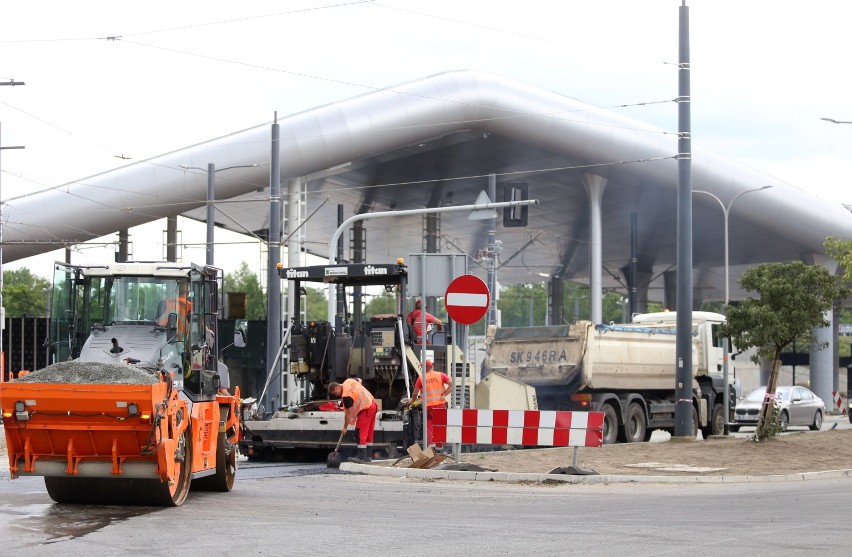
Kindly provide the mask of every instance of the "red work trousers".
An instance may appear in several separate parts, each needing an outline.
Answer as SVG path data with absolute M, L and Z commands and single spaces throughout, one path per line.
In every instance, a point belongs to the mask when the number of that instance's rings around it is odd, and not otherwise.
M 375 425 L 377 410 L 377 405 L 374 400 L 371 406 L 361 411 L 357 415 L 355 425 L 358 431 L 359 439 L 359 446 L 371 445 L 373 442 Z
M 441 404 L 427 407 L 427 445 L 432 447 L 433 443 L 432 441 L 433 437 L 433 410 L 438 409 L 446 409 L 446 403 L 443 404 Z M 442 448 L 444 444 L 439 444 L 438 449 Z

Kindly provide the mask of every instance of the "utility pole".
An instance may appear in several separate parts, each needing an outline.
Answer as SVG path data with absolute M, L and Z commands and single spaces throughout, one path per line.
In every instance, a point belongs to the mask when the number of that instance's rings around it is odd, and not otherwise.
M 267 406 L 270 412 L 275 412 L 282 403 L 283 388 L 281 375 L 276 373 L 276 366 L 280 369 L 280 362 L 276 361 L 277 350 L 281 342 L 281 310 L 280 306 L 281 280 L 278 274 L 278 266 L 280 262 L 281 232 L 281 187 L 280 164 L 280 126 L 277 121 L 277 112 L 274 112 L 274 122 L 271 127 L 270 210 L 270 220 L 267 253 L 267 327 L 266 364 L 269 371 L 275 378 L 272 383 L 273 395 L 267 401 Z
M 678 163 L 677 234 L 676 350 L 675 411 L 674 438 L 690 439 L 693 429 L 692 375 L 692 306 L 693 300 L 692 285 L 693 281 L 692 222 L 691 138 L 689 22 L 689 10 L 684 0 L 679 11 L 678 129 L 679 133 L 677 159 Z
M 0 188 L 0 382 L 6 381 L 6 367 L 3 338 L 5 326 L 5 308 L 3 304 L 3 251 L 3 220 L 2 211 L 3 207 L 2 196 L 2 191 Z M 0 82 L 0 86 L 20 86 L 25 85 L 25 82 L 19 82 L 12 79 L 6 81 Z M 24 146 L 13 146 L 3 147 L 1 138 L 0 141 L 0 150 L 7 149 L 24 149 Z
M 3 304 L 3 291 L 4 287 L 3 282 L 3 211 L 2 190 L 0 187 L 0 382 L 4 382 L 7 379 L 6 374 L 6 367 L 3 338 L 3 332 L 5 328 L 5 308 Z M 2 134 L 0 130 L 0 151 L 7 149 L 24 149 L 24 146 L 2 146 Z M 11 84 L 18 84 L 23 85 L 23 83 L 12 82 Z M 10 83 L 1 83 L 8 86 Z M 3 172 L 0 172 L 1 177 Z

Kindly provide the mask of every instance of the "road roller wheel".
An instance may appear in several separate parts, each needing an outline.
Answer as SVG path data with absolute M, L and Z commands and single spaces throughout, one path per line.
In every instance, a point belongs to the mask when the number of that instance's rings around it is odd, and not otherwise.
M 95 477 L 45 477 L 45 483 L 49 496 L 58 503 L 67 504 L 124 505 L 155 506 L 180 506 L 188 494 L 191 477 L 191 458 L 190 435 L 187 430 L 183 435 L 182 446 L 179 451 L 185 455 L 182 462 L 176 462 L 176 481 L 171 485 L 158 479 L 99 478 Z
M 154 506 L 180 506 L 186 498 L 190 488 L 192 467 L 192 440 L 189 426 L 183 433 L 175 457 L 175 480 L 171 485 L 167 482 L 163 482 L 156 480 L 143 480 L 146 482 L 153 481 L 154 485 L 150 487 L 151 502 L 146 504 Z
M 227 492 L 231 490 L 234 483 L 237 466 L 237 455 L 238 449 L 237 445 L 228 443 L 225 433 L 219 433 L 217 442 L 216 465 L 216 473 L 212 475 L 196 479 L 192 483 L 192 490 Z

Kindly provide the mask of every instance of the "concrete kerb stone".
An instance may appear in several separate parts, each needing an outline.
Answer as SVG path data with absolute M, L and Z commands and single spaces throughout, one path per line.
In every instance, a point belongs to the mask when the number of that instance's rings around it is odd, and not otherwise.
M 847 478 L 852 477 L 852 469 L 848 469 L 778 475 L 753 476 L 672 476 L 632 475 L 579 475 L 575 476 L 558 474 L 459 471 L 403 468 L 397 468 L 367 464 L 341 463 L 340 470 L 348 472 L 376 476 L 419 479 L 475 481 L 499 481 L 515 483 L 549 483 L 588 484 L 629 483 L 714 483 L 719 484 L 781 482 Z

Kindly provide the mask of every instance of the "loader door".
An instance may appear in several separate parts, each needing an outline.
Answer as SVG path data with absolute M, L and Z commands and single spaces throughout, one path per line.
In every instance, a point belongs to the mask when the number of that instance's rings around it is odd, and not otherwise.
M 82 300 L 85 291 L 81 280 L 79 267 L 60 263 L 56 263 L 54 268 L 53 289 L 51 298 L 50 351 L 50 363 L 68 360 L 77 356 L 85 338 L 80 339 L 81 329 L 80 316 L 77 309 L 82 306 Z
M 190 275 L 190 288 L 191 296 L 190 313 L 188 317 L 189 331 L 188 336 L 190 367 L 185 377 L 184 388 L 187 395 L 194 401 L 212 400 L 218 391 L 219 383 L 217 368 L 217 353 L 216 324 L 217 310 L 215 281 L 208 280 L 204 274 L 194 270 Z

